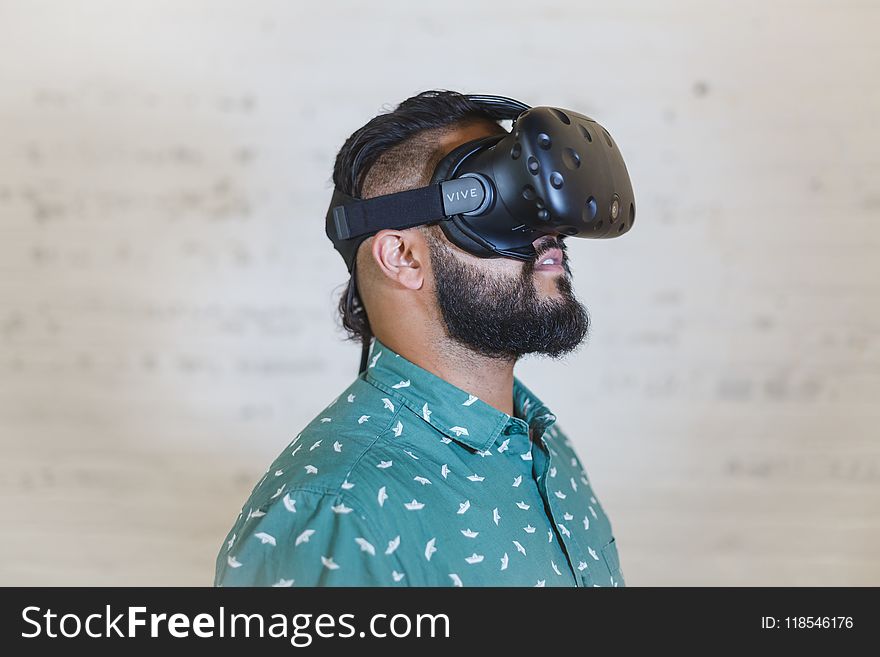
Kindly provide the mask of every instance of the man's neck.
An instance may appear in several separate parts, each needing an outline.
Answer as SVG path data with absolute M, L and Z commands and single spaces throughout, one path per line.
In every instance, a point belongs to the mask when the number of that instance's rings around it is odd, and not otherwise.
M 417 365 L 480 399 L 498 410 L 510 415 L 514 415 L 513 400 L 513 369 L 516 361 L 490 358 L 476 353 L 445 336 L 432 340 L 423 340 L 418 337 L 408 335 L 397 341 L 394 336 L 378 337 L 381 341 L 394 351 Z

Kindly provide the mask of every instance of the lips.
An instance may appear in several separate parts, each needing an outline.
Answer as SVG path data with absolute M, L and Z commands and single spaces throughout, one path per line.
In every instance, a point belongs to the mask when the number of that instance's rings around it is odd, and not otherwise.
M 557 248 L 553 248 L 544 252 L 536 258 L 534 269 L 537 270 L 561 270 L 563 262 L 563 254 L 561 249 Z

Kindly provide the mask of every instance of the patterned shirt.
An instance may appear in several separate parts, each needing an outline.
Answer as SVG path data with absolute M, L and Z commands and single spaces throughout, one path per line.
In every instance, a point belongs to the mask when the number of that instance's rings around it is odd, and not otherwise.
M 552 412 L 514 375 L 514 416 L 508 415 L 401 356 L 374 337 L 366 371 L 310 422 L 272 463 L 247 500 L 217 556 L 214 586 L 625 586 L 612 527 L 589 482 L 586 472 Z

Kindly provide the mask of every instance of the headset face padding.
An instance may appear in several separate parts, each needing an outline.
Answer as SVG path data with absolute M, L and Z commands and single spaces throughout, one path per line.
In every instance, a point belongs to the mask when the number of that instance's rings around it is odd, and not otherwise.
M 473 255 L 486 258 L 493 257 L 502 257 L 503 254 L 498 253 L 494 244 L 486 239 L 458 214 L 448 220 L 440 221 L 440 226 L 449 241 Z M 431 180 L 431 184 L 454 178 L 459 167 L 465 158 L 483 149 L 491 147 L 507 136 L 506 134 L 499 134 L 476 139 L 465 143 L 455 148 L 438 163 Z M 522 259 L 534 259 L 536 253 L 530 243 L 537 237 L 532 237 L 528 242 L 518 246 L 524 249 Z M 488 208 L 490 211 L 494 202 L 494 194 Z M 472 217 L 475 222 L 479 222 L 480 217 Z

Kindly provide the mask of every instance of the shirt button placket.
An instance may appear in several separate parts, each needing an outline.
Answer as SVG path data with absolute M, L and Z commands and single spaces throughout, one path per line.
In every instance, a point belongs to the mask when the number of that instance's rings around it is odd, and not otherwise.
M 546 481 L 552 458 L 542 437 L 538 436 L 534 441 L 530 441 L 532 445 L 533 461 L 536 474 L 539 461 L 541 471 L 537 478 L 539 491 L 547 507 L 550 511 L 552 528 L 566 557 L 573 579 L 577 585 L 584 585 L 585 580 L 585 572 L 576 571 L 576 565 L 573 560 L 571 543 L 562 533 L 558 526 L 557 516 L 558 516 L 555 499 L 548 495 Z M 538 458 L 533 457 L 538 452 Z M 535 446 L 540 442 L 540 447 Z

